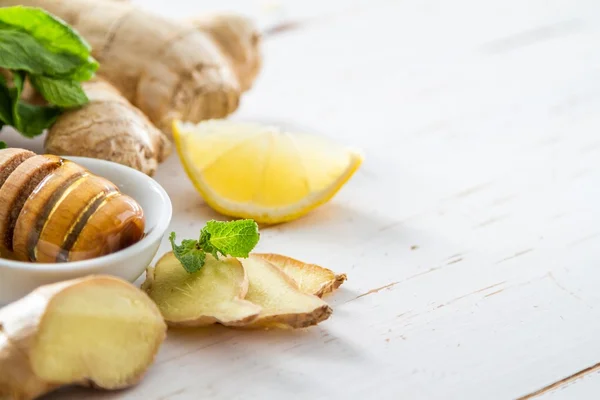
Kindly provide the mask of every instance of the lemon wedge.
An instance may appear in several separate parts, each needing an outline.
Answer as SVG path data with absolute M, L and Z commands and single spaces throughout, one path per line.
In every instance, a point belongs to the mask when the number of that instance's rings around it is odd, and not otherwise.
M 221 213 L 232 217 L 251 218 L 260 223 L 272 224 L 292 220 L 301 216 L 330 200 L 350 178 L 362 163 L 362 156 L 357 152 L 343 147 L 325 138 L 310 134 L 285 132 L 275 127 L 252 123 L 235 122 L 228 120 L 209 120 L 196 124 L 174 121 L 173 134 L 177 151 L 187 174 L 209 206 Z

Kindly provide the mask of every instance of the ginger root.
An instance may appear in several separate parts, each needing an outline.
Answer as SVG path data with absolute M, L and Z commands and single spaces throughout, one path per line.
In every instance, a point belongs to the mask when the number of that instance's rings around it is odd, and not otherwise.
M 214 14 L 184 22 L 171 20 L 141 9 L 125 1 L 66 0 L 0 0 L 0 7 L 17 5 L 40 7 L 67 22 L 91 44 L 93 57 L 100 62 L 99 76 L 107 81 L 84 82 L 83 87 L 91 101 L 85 106 L 61 115 L 48 133 L 45 152 L 55 154 L 92 157 L 121 163 L 153 176 L 158 164 L 169 156 L 172 123 L 174 119 L 193 122 L 225 117 L 237 109 L 242 93 L 251 87 L 261 67 L 260 34 L 250 19 L 233 14 Z M 42 98 L 27 84 L 24 97 L 35 103 L 43 102 Z M 155 128 L 162 130 L 166 137 Z
M 157 263 L 155 268 L 147 268 L 146 279 L 142 287 L 155 302 L 158 306 L 165 320 L 169 326 L 203 326 L 218 323 L 228 326 L 235 326 L 244 325 L 255 320 L 259 315 L 261 308 L 243 299 L 248 289 L 248 281 L 244 270 L 240 262 L 234 258 L 228 258 L 217 260 L 211 255 L 207 255 L 205 265 L 196 273 L 188 274 L 171 251 L 164 255 Z
M 208 32 L 189 23 L 171 20 L 144 10 L 126 2 L 87 0 L 0 0 L 0 6 L 22 5 L 40 7 L 64 20 L 80 33 L 91 44 L 93 56 L 100 62 L 99 75 L 109 81 L 134 105 L 138 108 L 159 128 L 169 135 L 173 119 L 195 122 L 207 119 L 225 117 L 237 109 L 241 94 L 254 78 L 253 68 L 233 68 L 229 60 L 239 59 L 241 54 L 255 53 L 256 45 L 242 52 L 237 46 L 227 45 L 229 39 L 221 39 L 217 42 L 214 38 L 237 37 L 240 46 L 257 43 L 253 29 L 244 26 L 239 30 L 230 28 L 239 22 L 225 25 L 226 29 L 211 25 Z M 216 34 L 221 28 L 237 32 L 234 36 Z M 251 35 L 243 40 L 239 39 L 239 34 Z M 231 54 L 223 54 L 228 51 L 236 51 Z M 237 76 L 235 72 L 248 75 Z M 260 56 L 253 55 L 252 60 Z
M 67 111 L 61 115 L 49 130 L 45 140 L 45 149 L 47 153 L 61 155 L 99 158 L 119 163 L 136 169 L 152 176 L 159 165 L 171 152 L 171 144 L 167 137 L 152 124 L 143 113 L 133 106 L 109 83 L 100 79 L 81 83 L 89 99 L 89 103 L 82 107 Z
M 237 77 L 242 91 L 246 91 L 251 88 L 262 66 L 262 60 L 260 50 L 260 45 L 262 40 L 262 36 L 257 27 L 251 20 L 240 15 L 229 13 L 213 13 L 197 16 L 191 19 L 191 23 L 200 30 L 209 34 L 214 40 L 219 47 L 222 53 L 229 61 Z
M 117 389 L 132 386 L 138 382 L 152 363 L 157 352 L 166 335 L 166 326 L 156 305 L 141 291 L 129 283 L 117 278 L 106 276 L 90 276 L 40 287 L 25 297 L 0 310 L 0 399 L 33 399 L 64 385 L 92 386 L 107 389 Z
M 270 254 L 254 253 L 255 257 L 261 258 L 273 264 L 282 270 L 283 272 L 294 280 L 302 292 L 315 295 L 321 297 L 332 292 L 338 288 L 345 282 L 347 278 L 346 274 L 336 274 L 332 271 L 328 269 L 314 264 L 310 264 L 285 256 L 277 254 Z

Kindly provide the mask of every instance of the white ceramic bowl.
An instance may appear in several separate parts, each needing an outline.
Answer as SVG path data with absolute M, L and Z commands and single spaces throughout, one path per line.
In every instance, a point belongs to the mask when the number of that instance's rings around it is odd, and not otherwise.
M 143 273 L 154 257 L 171 220 L 172 212 L 171 202 L 166 192 L 155 180 L 136 170 L 116 163 L 90 158 L 65 156 L 64 157 L 111 181 L 118 186 L 121 191 L 135 199 L 143 209 L 146 218 L 144 239 L 118 252 L 93 259 L 73 262 L 50 264 L 20 262 L 0 258 L 0 305 L 7 304 L 20 298 L 41 285 L 93 274 L 107 274 L 117 276 L 133 282 Z

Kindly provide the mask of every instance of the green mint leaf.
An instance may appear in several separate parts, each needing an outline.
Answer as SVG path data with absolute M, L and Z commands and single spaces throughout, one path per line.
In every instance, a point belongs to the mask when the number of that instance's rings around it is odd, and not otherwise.
M 5 78 L 0 74 L 0 120 L 3 125 L 12 125 L 12 114 L 13 112 L 12 101 L 8 87 Z
M 0 149 L 4 149 L 8 147 L 7 146 L 5 142 L 1 141 L 0 142 Z
M 17 28 L 34 36 L 55 52 L 60 52 L 78 54 L 85 59 L 91 51 L 91 46 L 71 27 L 61 19 L 51 14 L 40 8 L 20 6 L 14 6 L 12 7 L 5 7 L 0 9 L 0 22 Z
M 73 80 L 81 82 L 89 80 L 95 76 L 95 74 L 99 67 L 99 63 L 94 59 L 90 56 L 88 59 L 88 62 L 80 66 L 70 73 L 68 77 Z
M 50 103 L 57 106 L 66 108 L 82 106 L 88 102 L 88 99 L 79 82 L 71 80 L 53 78 L 42 76 L 34 76 L 30 77 L 33 87 Z
M 249 254 L 259 241 L 260 235 L 258 231 L 258 226 L 255 221 L 248 219 L 226 222 L 212 220 L 207 222 L 206 227 L 202 230 L 209 234 L 207 241 L 215 249 L 222 254 L 237 257 L 248 257 Z
M 175 256 L 180 262 L 184 268 L 189 273 L 196 273 L 204 265 L 205 261 L 206 253 L 202 250 L 198 248 L 198 241 L 194 240 L 183 240 L 180 246 L 175 243 L 176 237 L 175 232 L 172 232 L 169 238 Z
M 9 88 L 9 93 L 11 101 L 12 109 L 12 126 L 22 133 L 23 127 L 21 123 L 19 108 L 20 97 L 22 93 L 24 85 L 25 79 L 25 73 L 21 71 L 13 71 L 12 76 L 13 86 Z
M 22 70 L 36 75 L 59 76 L 68 76 L 78 70 L 85 62 L 78 57 L 72 54 L 56 54 L 51 52 L 33 37 L 27 33 L 14 30 L 5 30 L 6 26 L 0 25 L 0 67 L 12 70 Z
M 10 125 L 27 137 L 37 136 L 52 125 L 63 109 L 80 106 L 87 103 L 88 99 L 79 82 L 93 78 L 99 66 L 98 62 L 91 56 L 91 47 L 76 31 L 62 20 L 39 8 L 17 6 L 0 8 L 0 67 L 9 70 L 12 76 L 12 81 L 9 85 L 3 77 L 0 81 L 0 122 Z M 25 103 L 21 97 L 26 77 L 29 77 L 31 84 L 48 102 L 50 106 L 39 106 Z
M 32 105 L 24 102 L 20 99 L 25 80 L 25 73 L 21 71 L 14 71 L 12 74 L 12 86 L 7 88 L 5 79 L 0 79 L 0 119 L 4 124 L 12 126 L 24 136 L 31 138 L 41 134 L 53 124 L 61 113 L 61 109 L 53 106 L 42 106 Z
M 91 56 L 91 47 L 77 32 L 62 20 L 39 8 L 16 6 L 0 8 L 0 65 L 5 68 L 24 70 L 37 75 L 69 77 L 72 73 L 82 78 L 97 70 L 98 64 Z
M 169 238 L 174 254 L 188 273 L 193 273 L 198 271 L 204 265 L 207 253 L 211 254 L 215 259 L 219 259 L 219 253 L 225 256 L 242 257 L 247 257 L 258 242 L 260 236 L 258 230 L 258 226 L 254 220 L 243 220 L 227 222 L 215 221 L 207 221 L 206 226 L 202 229 L 198 240 L 183 240 L 180 246 L 175 243 L 176 236 L 173 231 Z
M 215 259 L 219 259 L 219 255 L 218 251 L 210 242 L 210 237 L 211 237 L 210 233 L 205 230 L 207 229 L 202 229 L 201 231 L 201 235 L 199 241 L 199 247 L 203 249 L 206 252 L 211 254 Z
M 47 129 L 51 127 L 62 112 L 61 108 L 54 107 L 33 105 L 23 102 L 19 102 L 18 107 L 18 113 L 21 124 L 20 128 L 17 128 L 20 133 L 28 138 L 32 138 L 41 134 Z

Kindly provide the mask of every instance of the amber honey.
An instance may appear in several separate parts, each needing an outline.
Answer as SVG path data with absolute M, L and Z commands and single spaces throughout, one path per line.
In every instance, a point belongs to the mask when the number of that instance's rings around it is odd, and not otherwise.
M 145 221 L 143 210 L 135 200 L 119 191 L 118 187 L 111 182 L 90 172 L 77 164 L 52 155 L 36 155 L 25 150 L 15 149 L 0 150 L 0 253 L 4 257 L 33 262 L 56 263 L 90 259 L 119 251 L 139 241 L 144 235 Z

